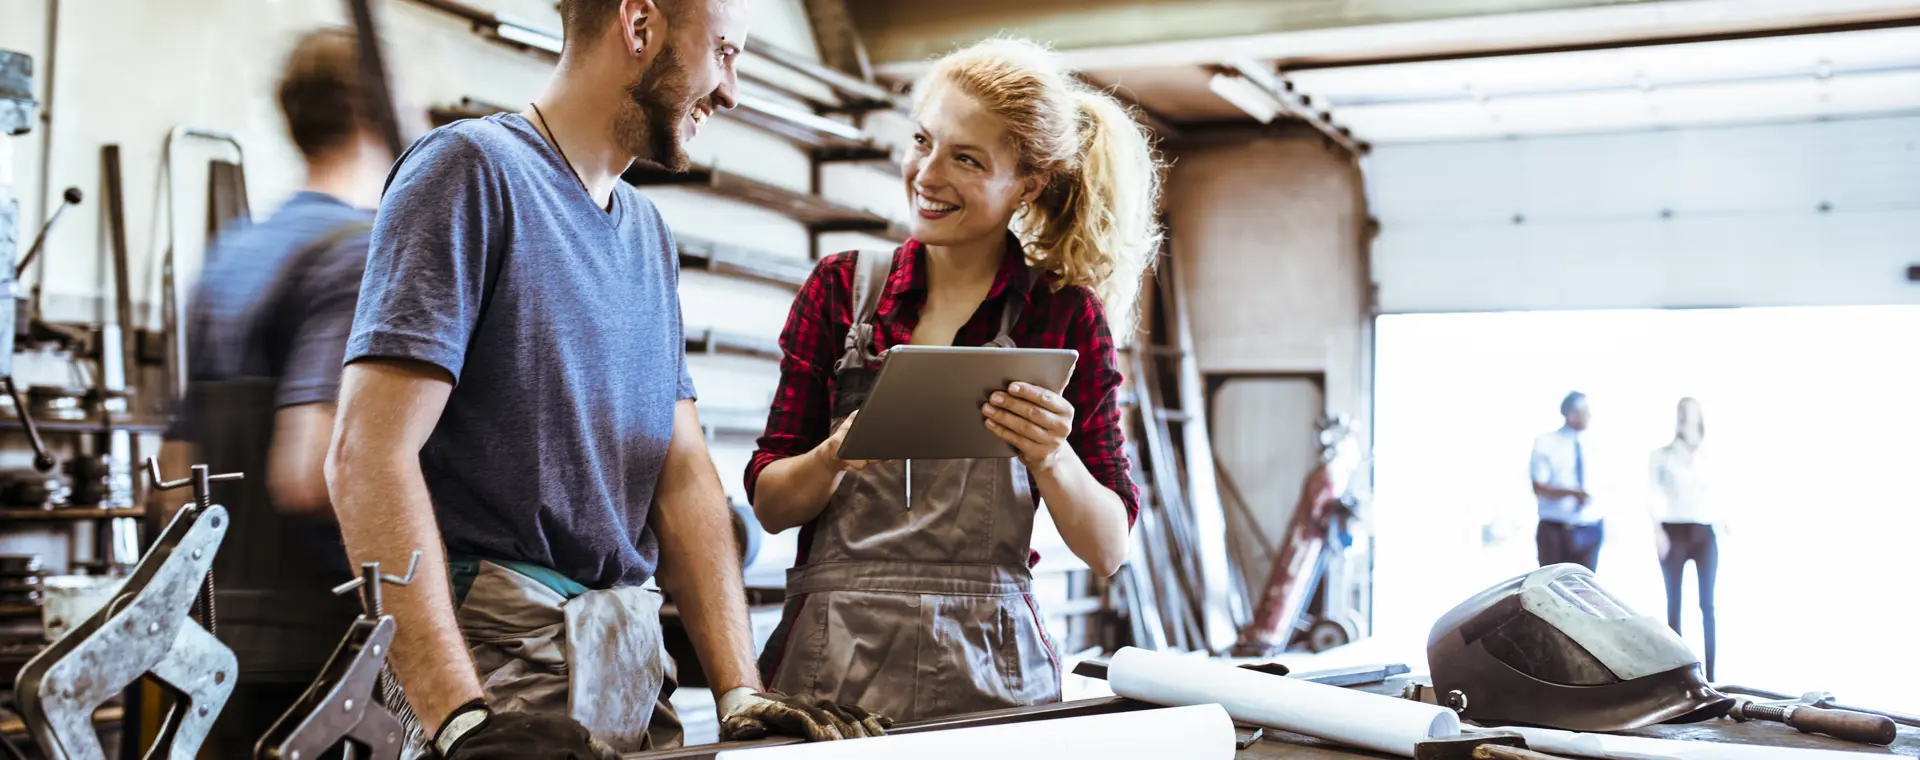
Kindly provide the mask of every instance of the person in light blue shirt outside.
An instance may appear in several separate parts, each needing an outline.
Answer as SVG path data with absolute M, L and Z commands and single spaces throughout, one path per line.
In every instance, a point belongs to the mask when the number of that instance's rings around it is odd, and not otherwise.
M 1573 562 L 1595 571 L 1604 533 L 1604 523 L 1588 491 L 1588 458 L 1583 439 L 1591 414 L 1586 394 L 1576 391 L 1565 396 L 1560 407 L 1565 423 L 1560 429 L 1540 436 L 1534 442 L 1530 464 L 1532 487 L 1538 501 L 1538 524 L 1536 536 L 1540 566 Z

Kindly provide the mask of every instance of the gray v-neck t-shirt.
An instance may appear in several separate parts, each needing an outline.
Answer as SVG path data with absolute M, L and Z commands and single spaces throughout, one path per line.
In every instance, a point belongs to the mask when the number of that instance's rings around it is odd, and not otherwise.
M 593 589 L 640 584 L 653 575 L 659 544 L 646 523 L 672 435 L 675 403 L 696 393 L 686 367 L 675 242 L 655 206 L 631 186 L 618 184 L 609 209 L 597 208 L 575 175 L 533 125 L 517 114 L 450 123 L 418 140 L 394 165 L 376 219 L 346 363 L 380 357 L 414 360 L 444 368 L 456 381 L 444 412 L 419 457 L 448 551 L 546 566 Z

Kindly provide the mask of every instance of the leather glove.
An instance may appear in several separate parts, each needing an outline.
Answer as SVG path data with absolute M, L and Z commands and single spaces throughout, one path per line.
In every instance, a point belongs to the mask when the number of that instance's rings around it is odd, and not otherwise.
M 477 700 L 452 713 L 436 735 L 433 743 L 436 756 L 445 760 L 619 760 L 620 755 L 610 747 L 593 738 L 587 729 L 569 716 L 549 713 L 516 712 L 494 713 Z
M 721 739 L 730 741 L 754 739 L 772 735 L 786 735 L 817 741 L 883 736 L 892 723 L 890 719 L 855 706 L 783 695 L 777 692 L 756 692 L 749 687 L 740 687 L 723 694 L 717 702 L 721 719 Z

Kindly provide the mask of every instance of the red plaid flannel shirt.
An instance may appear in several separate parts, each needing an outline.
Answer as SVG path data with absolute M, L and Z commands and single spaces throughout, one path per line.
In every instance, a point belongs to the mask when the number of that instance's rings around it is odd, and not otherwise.
M 1076 411 L 1068 443 L 1095 478 L 1119 495 L 1131 525 L 1138 512 L 1138 493 L 1131 478 L 1118 403 L 1121 378 L 1115 348 L 1102 305 L 1086 287 L 1051 288 L 1051 274 L 1035 279 L 1010 235 L 1010 249 L 984 301 L 952 341 L 955 346 L 983 346 L 997 336 L 1004 298 L 1023 298 L 1028 303 L 1009 333 L 1017 346 L 1028 348 L 1070 348 L 1079 351 L 1079 360 L 1063 394 Z M 809 451 L 828 437 L 834 388 L 833 367 L 844 351 L 844 338 L 852 323 L 855 254 L 843 253 L 823 258 L 798 294 L 780 339 L 782 375 L 764 431 L 744 476 L 750 500 L 762 470 L 771 463 Z M 927 296 L 925 248 L 911 239 L 900 248 L 875 312 L 874 353 L 909 343 Z M 805 557 L 810 531 L 802 531 L 801 560 Z

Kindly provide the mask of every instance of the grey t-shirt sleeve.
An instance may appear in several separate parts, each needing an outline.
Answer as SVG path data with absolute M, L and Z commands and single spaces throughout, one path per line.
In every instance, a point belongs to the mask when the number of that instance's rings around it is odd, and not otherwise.
M 344 362 L 370 358 L 414 359 L 444 368 L 458 382 L 471 334 L 479 318 L 491 256 L 498 255 L 503 244 L 504 205 L 499 180 L 482 148 L 458 130 L 441 128 L 412 145 L 392 170 L 374 227 L 359 302 Z
M 315 403 L 334 403 L 338 396 L 343 358 L 354 323 L 356 307 L 366 264 L 369 240 L 365 231 L 347 237 L 319 255 L 309 269 L 301 274 L 299 300 L 305 307 L 276 392 L 276 406 L 285 407 Z

